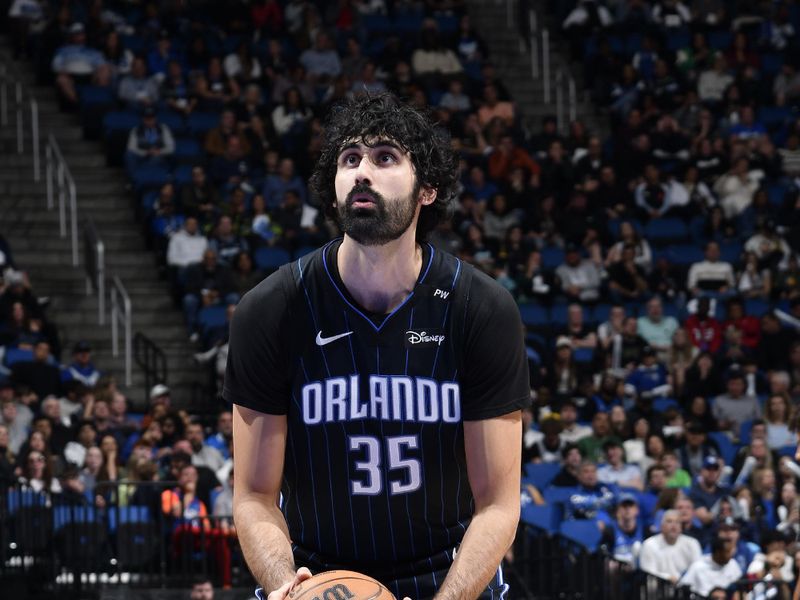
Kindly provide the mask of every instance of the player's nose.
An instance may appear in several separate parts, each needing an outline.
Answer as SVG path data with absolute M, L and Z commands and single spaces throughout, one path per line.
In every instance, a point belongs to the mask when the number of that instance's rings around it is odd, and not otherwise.
M 360 184 L 363 183 L 369 185 L 371 184 L 371 178 L 372 166 L 370 160 L 362 159 L 359 164 L 356 170 L 355 177 L 356 183 Z

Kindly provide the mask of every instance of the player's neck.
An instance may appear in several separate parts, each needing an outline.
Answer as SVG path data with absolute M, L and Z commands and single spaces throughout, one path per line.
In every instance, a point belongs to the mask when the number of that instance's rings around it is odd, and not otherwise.
M 345 236 L 337 256 L 337 263 L 340 276 L 345 286 L 354 299 L 364 308 L 374 313 L 389 313 L 402 303 L 414 288 L 422 266 L 422 249 L 416 244 L 414 227 L 405 234 L 388 244 L 376 246 L 364 246 Z

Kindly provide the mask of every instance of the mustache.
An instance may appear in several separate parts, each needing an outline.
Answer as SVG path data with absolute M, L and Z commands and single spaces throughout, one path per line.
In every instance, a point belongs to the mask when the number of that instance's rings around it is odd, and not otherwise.
M 347 207 L 352 207 L 355 197 L 360 196 L 366 196 L 378 206 L 383 206 L 384 202 L 383 196 L 368 185 L 360 182 L 353 187 L 346 197 L 345 201 Z

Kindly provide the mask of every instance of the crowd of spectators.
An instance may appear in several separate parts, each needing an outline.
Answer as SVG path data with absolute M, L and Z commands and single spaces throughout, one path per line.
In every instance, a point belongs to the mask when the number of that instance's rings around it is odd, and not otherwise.
M 578 119 L 561 132 L 554 116 L 530 125 L 496 72 L 486 47 L 459 2 L 258 0 L 196 10 L 194 3 L 80 2 L 16 16 L 18 48 L 47 66 L 66 109 L 85 110 L 86 90 L 107 90 L 114 99 L 108 110 L 135 115 L 120 144 L 104 129 L 107 148 L 127 170 L 144 224 L 172 281 L 201 361 L 222 378 L 226 354 L 226 327 L 239 297 L 279 264 L 338 235 L 308 196 L 305 181 L 316 160 L 323 118 L 334 103 L 357 94 L 392 91 L 419 107 L 428 107 L 449 132 L 460 159 L 461 183 L 454 218 L 433 232 L 430 242 L 493 275 L 518 299 L 526 326 L 534 405 L 526 416 L 525 463 L 557 463 L 562 469 L 553 481 L 524 489 L 523 502 L 552 503 L 552 488 L 577 488 L 561 506 L 564 519 L 596 519 L 614 557 L 713 597 L 707 572 L 727 574 L 713 581 L 722 588 L 745 573 L 785 580 L 796 573 L 794 539 L 800 531 L 799 468 L 793 459 L 800 386 L 800 133 L 796 30 L 800 22 L 797 3 L 656 2 L 583 0 L 551 4 L 595 102 L 608 112 L 610 136 L 591 131 Z M 228 457 L 206 451 L 194 420 L 159 400 L 158 388 L 150 415 L 116 437 L 115 472 L 133 479 L 175 478 L 197 514 L 210 510 L 210 489 L 229 483 Z M 73 431 L 72 448 L 91 464 L 89 449 L 100 441 L 106 478 L 109 418 L 117 390 L 103 379 L 97 387 L 76 387 L 69 405 L 48 403 L 55 416 L 39 416 L 23 443 L 54 419 Z M 58 458 L 66 446 L 46 449 Z M 218 441 L 230 441 L 221 424 Z M 209 308 L 219 316 L 209 327 Z
M 729 587 L 744 577 L 784 583 L 769 593 L 788 598 L 800 571 L 797 444 L 796 429 L 800 391 L 800 291 L 797 287 L 800 217 L 797 174 L 798 97 L 794 93 L 799 15 L 797 3 L 627 2 L 582 1 L 551 6 L 569 41 L 573 59 L 583 62 L 587 85 L 596 103 L 608 110 L 611 136 L 600 140 L 575 121 L 564 139 L 554 131 L 542 146 L 537 228 L 546 236 L 540 256 L 547 258 L 549 244 L 564 244 L 565 260 L 551 276 L 540 257 L 534 261 L 541 291 L 528 297 L 559 303 L 559 294 L 569 302 L 559 325 L 545 330 L 528 321 L 535 334 L 550 334 L 531 356 L 537 396 L 530 420 L 540 422 L 540 431 L 525 434 L 528 461 L 562 465 L 555 479 L 541 478 L 541 466 L 530 465 L 524 502 L 558 505 L 565 520 L 597 519 L 607 548 L 621 562 L 688 587 L 701 597 L 725 597 Z M 769 597 L 765 588 L 752 588 L 751 597 Z

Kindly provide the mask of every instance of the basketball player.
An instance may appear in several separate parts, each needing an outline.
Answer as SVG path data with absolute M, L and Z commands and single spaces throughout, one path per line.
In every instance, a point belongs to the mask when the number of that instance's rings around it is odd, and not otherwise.
M 353 101 L 334 110 L 327 124 L 321 156 L 309 185 L 320 202 L 340 226 L 345 236 L 279 270 L 243 298 L 232 321 L 224 397 L 234 404 L 235 520 L 246 561 L 269 600 L 283 600 L 292 585 L 319 571 L 348 568 L 377 578 L 400 599 L 503 597 L 507 588 L 498 565 L 513 540 L 518 520 L 522 408 L 529 403 L 529 383 L 519 312 L 510 295 L 490 278 L 422 240 L 447 215 L 455 193 L 457 166 L 447 139 L 424 116 L 387 95 Z

